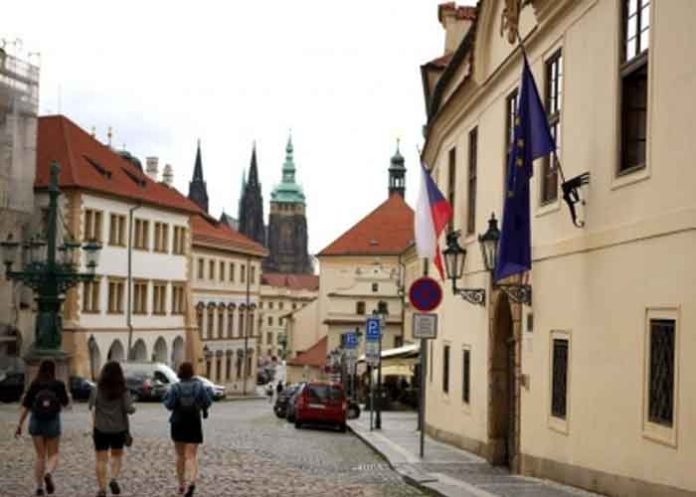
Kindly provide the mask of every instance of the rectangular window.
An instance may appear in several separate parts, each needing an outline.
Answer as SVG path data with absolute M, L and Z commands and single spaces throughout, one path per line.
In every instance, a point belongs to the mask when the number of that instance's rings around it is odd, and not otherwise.
M 172 292 L 171 313 L 179 315 L 180 314 L 184 314 L 184 285 L 172 283 Z
M 136 218 L 135 221 L 134 243 L 133 245 L 135 249 L 145 250 L 149 250 L 149 222 L 150 221 Z
M 515 125 L 517 117 L 518 97 L 518 89 L 516 89 L 510 93 L 506 99 L 506 128 L 505 130 L 506 136 L 505 142 L 506 150 L 503 179 L 504 178 L 504 191 L 507 191 L 507 182 L 509 155 L 512 149 Z
M 267 332 L 267 345 L 272 345 L 273 343 L 273 333 L 271 332 Z
M 650 319 L 649 351 L 648 398 L 648 421 L 671 428 L 674 422 L 674 398 L 675 376 L 675 319 Z
M 233 329 L 234 321 L 234 310 L 232 309 L 228 309 L 227 330 L 227 336 L 228 338 L 232 338 L 234 333 L 234 327 Z
M 222 282 L 226 281 L 225 280 L 225 273 L 226 263 L 222 261 L 220 261 L 219 264 L 219 280 Z
M 109 244 L 116 246 L 126 246 L 125 233 L 126 218 L 124 215 L 114 214 L 110 214 L 110 221 Z
M 560 119 L 562 104 L 563 60 L 561 50 L 559 50 L 546 61 L 546 93 L 545 91 L 547 117 L 551 133 L 556 144 L 556 155 L 552 154 L 542 160 L 541 191 L 541 203 L 545 204 L 557 201 L 558 191 L 558 165 L 555 158 L 560 155 L 561 135 L 561 123 Z
M 621 80 L 621 157 L 618 169 L 619 175 L 644 168 L 646 163 L 648 74 L 648 53 L 650 24 L 650 0 L 623 0 L 623 31 L 624 51 L 620 70 Z
M 569 342 L 567 338 L 554 338 L 552 341 L 552 364 L 551 415 L 557 418 L 566 419 L 567 413 L 567 386 L 568 370 Z
M 245 283 L 246 277 L 246 266 L 242 265 L 241 267 L 240 265 L 240 281 L 241 283 Z
M 282 302 L 279 302 L 279 310 L 283 310 L 284 308 L 284 302 L 280 301 Z
M 168 252 L 168 224 L 159 222 L 154 222 L 154 251 L 164 253 Z
M 268 325 L 271 326 L 273 325 L 273 318 L 274 317 L 270 316 L 268 318 Z
M 179 254 L 177 255 L 185 254 L 186 242 L 186 227 L 176 226 L 174 228 L 173 250 L 173 254 Z
M 270 301 L 268 305 L 269 309 L 273 309 L 274 307 L 274 302 L 272 301 Z
M 85 209 L 84 214 L 84 235 L 83 240 L 90 241 L 95 241 L 102 242 L 102 212 L 94 209 Z
M 455 202 L 456 198 L 456 147 L 454 147 L 449 150 L 448 159 L 448 176 L 447 197 L 448 201 L 454 212 L 456 212 Z M 452 231 L 454 228 L 454 214 L 448 226 L 448 231 Z
M 246 336 L 245 323 L 245 309 L 240 308 L 239 311 L 239 315 L 238 326 L 239 324 L 238 332 L 238 336 L 242 337 Z
M 218 324 L 217 328 L 218 338 L 224 338 L 224 325 L 225 311 L 224 307 L 222 307 L 218 309 Z
M 464 349 L 462 359 L 462 401 L 467 404 L 471 403 L 470 402 L 470 365 L 471 353 L 470 349 Z
M 449 391 L 449 383 L 450 361 L 450 345 L 444 345 L 443 350 L 443 371 L 442 386 L 443 392 L 448 393 Z
M 147 281 L 137 280 L 133 284 L 133 314 L 147 314 L 147 303 L 148 285 Z
M 206 335 L 209 340 L 213 338 L 214 327 L 215 315 L 215 310 L 213 306 L 209 305 L 207 309 Z
M 213 260 L 209 260 L 208 265 L 208 278 L 210 281 L 214 281 L 215 277 L 215 261 Z
M 256 267 L 254 266 L 250 266 L 250 282 L 251 284 L 255 284 L 256 280 Z
M 203 258 L 199 258 L 197 262 L 198 262 L 197 273 L 197 277 L 200 281 L 204 279 L 204 260 Z
M 365 313 L 365 303 L 364 301 L 360 301 L 356 303 L 356 314 L 360 315 L 364 315 Z
M 99 305 L 100 291 L 100 287 L 101 283 L 99 277 L 93 281 L 83 283 L 83 291 L 82 296 L 83 300 L 82 313 L 98 313 L 100 309 Z
M 476 127 L 469 132 L 468 181 L 467 210 L 467 234 L 469 235 L 475 233 L 476 211 L 477 185 L 477 143 L 478 133 Z
M 119 314 L 123 313 L 124 291 L 124 280 L 109 280 L 108 287 L 108 312 L 114 314 Z
M 166 283 L 158 282 L 153 284 L 153 314 L 162 315 L 166 313 L 166 291 L 167 287 Z
M 230 263 L 229 266 L 229 280 L 230 282 L 234 282 L 235 278 L 235 267 L 234 263 Z

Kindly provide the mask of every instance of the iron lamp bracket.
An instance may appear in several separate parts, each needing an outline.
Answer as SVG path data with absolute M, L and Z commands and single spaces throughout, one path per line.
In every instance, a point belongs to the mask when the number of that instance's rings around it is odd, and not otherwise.
M 506 294 L 511 301 L 518 304 L 531 305 L 532 303 L 532 289 L 531 285 L 500 284 L 496 286 Z

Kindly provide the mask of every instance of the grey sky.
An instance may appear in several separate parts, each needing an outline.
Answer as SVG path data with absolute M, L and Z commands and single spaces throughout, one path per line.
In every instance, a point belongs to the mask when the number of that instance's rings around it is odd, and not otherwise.
M 23 52 L 41 51 L 41 113 L 64 113 L 88 131 L 95 125 L 98 137 L 105 142 L 108 125 L 114 128 L 113 144 L 119 148 L 123 145 L 139 157 L 154 155 L 174 167 L 175 186 L 186 195 L 194 161 L 196 140 L 201 137 L 204 169 L 214 217 L 224 209 L 236 217 L 242 170 L 249 165 L 252 143 L 256 139 L 266 216 L 271 189 L 279 181 L 288 129 L 292 129 L 298 175 L 307 195 L 310 251 L 316 253 L 386 198 L 388 164 L 399 136 L 408 169 L 407 200 L 415 205 L 417 162 L 416 145 L 421 145 L 424 110 L 419 65 L 443 53 L 444 33 L 437 20 L 437 0 L 356 0 L 349 2 L 311 0 L 215 1 L 182 2 L 176 1 L 65 2 L 26 0 L 5 4 L 0 25 L 0 37 L 23 39 Z

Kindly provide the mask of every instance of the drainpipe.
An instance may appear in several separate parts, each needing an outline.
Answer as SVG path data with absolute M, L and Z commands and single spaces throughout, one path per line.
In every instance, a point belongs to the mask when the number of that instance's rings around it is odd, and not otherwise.
M 246 313 L 244 325 L 244 340 L 243 363 L 243 395 L 246 395 L 248 374 L 249 374 L 248 361 L 247 357 L 248 355 L 248 342 L 250 327 L 250 314 L 249 310 L 250 302 L 250 282 L 251 278 L 250 265 L 250 256 L 247 254 L 246 269 L 246 274 L 245 278 L 246 282 L 246 293 L 245 300 L 246 304 L 245 313 Z
M 133 335 L 132 312 L 132 270 L 133 230 L 133 212 L 141 207 L 141 204 L 137 204 L 129 209 L 128 245 L 127 252 L 127 308 L 126 315 L 128 331 L 128 340 L 126 361 L 132 360 L 132 341 Z

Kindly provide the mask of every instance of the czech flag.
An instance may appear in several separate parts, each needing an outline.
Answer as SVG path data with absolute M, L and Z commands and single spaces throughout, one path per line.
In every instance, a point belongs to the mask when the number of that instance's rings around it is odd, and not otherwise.
M 414 225 L 416 248 L 419 257 L 427 258 L 433 261 L 440 274 L 441 279 L 444 280 L 444 271 L 441 253 L 439 249 L 438 238 L 453 215 L 452 207 L 442 194 L 425 167 L 421 163 L 421 179 L 420 190 L 415 212 Z

